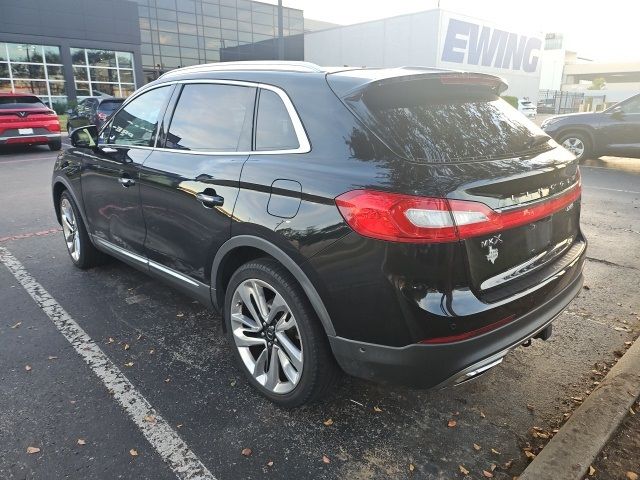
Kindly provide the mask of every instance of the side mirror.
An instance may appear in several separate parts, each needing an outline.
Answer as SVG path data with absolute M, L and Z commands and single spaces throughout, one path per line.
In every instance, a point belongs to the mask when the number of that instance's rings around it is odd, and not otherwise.
M 94 125 L 91 125 L 79 128 L 72 131 L 70 135 L 70 141 L 72 146 L 79 148 L 93 148 L 97 146 L 98 134 L 98 128 Z
M 617 106 L 613 108 L 611 112 L 612 117 L 619 119 L 621 119 L 624 117 L 624 113 L 621 107 L 619 106 Z

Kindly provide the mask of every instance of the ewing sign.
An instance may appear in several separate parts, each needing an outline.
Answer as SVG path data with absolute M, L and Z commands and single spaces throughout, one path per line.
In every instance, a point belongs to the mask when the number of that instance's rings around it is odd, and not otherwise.
M 450 17 L 448 21 L 441 58 L 443 62 L 498 68 L 518 72 L 535 73 L 537 69 L 542 45 L 542 39 L 537 37 L 516 34 L 485 25 L 478 24 Z

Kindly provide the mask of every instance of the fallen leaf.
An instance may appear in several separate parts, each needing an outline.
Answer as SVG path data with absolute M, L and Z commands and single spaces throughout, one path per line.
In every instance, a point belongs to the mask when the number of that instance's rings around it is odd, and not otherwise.
M 183 424 L 177 424 L 176 427 L 177 428 L 179 429 L 183 427 Z
M 330 426 L 334 424 L 333 420 L 330 418 L 324 421 L 323 420 L 323 424 L 326 426 Z
M 470 473 L 463 465 L 459 465 L 459 471 L 464 475 L 468 475 Z
M 115 342 L 115 340 L 111 337 L 109 337 L 107 343 L 107 344 L 111 344 Z
M 49 355 L 48 360 L 55 360 L 59 358 L 56 356 L 50 356 Z
M 491 452 L 497 455 L 500 455 L 500 452 L 493 448 L 491 448 Z
M 457 421 L 452 419 L 448 421 L 447 425 L 449 428 L 453 428 L 456 427 L 457 423 Z
M 125 343 L 124 346 L 124 350 L 128 350 L 130 349 L 130 345 L 127 343 Z
M 383 411 L 380 407 L 376 406 L 374 406 L 373 409 L 375 412 L 379 412 L 378 413 Z
M 409 471 L 412 472 L 415 470 L 415 466 L 411 463 L 409 465 Z
M 480 413 L 481 418 L 486 418 L 486 416 L 481 410 Z
M 150 349 L 149 352 L 149 354 L 154 354 L 155 352 L 155 350 L 154 349 Z
M 589 467 L 588 475 L 590 476 L 594 476 L 596 472 L 596 470 L 591 464 Z
M 169 377 L 165 379 L 164 380 L 165 383 L 169 383 L 171 380 Z
M 143 335 L 141 332 L 137 337 L 137 339 L 138 341 L 142 339 Z
M 26 451 L 29 454 L 33 454 L 38 453 L 41 451 L 40 448 L 36 447 L 29 446 Z
M 528 410 L 533 411 L 535 410 L 535 407 L 533 405 L 529 404 L 526 405 L 526 406 Z
M 496 471 L 494 470 L 498 467 L 497 466 L 496 464 L 491 464 L 490 469 L 491 472 Z
M 487 478 L 493 478 L 494 474 L 489 471 L 485 470 L 483 470 L 483 476 Z
M 328 456 L 324 455 L 323 454 L 322 459 L 323 463 L 328 464 L 331 462 L 330 458 Z
M 28 372 L 32 370 L 32 367 L 29 365 L 25 365 L 25 370 Z
M 176 314 L 176 317 L 180 318 L 184 316 L 184 313 L 180 312 Z
M 502 467 L 504 470 L 508 470 L 512 465 L 513 464 L 513 460 L 510 460 L 506 462 Z
M 583 285 L 583 289 L 588 290 L 590 290 L 590 287 L 587 285 Z
M 527 458 L 531 459 L 531 460 L 535 458 L 536 456 L 533 452 L 529 451 L 526 451 L 524 452 L 527 457 Z
M 80 445 L 86 445 L 86 441 L 84 439 L 80 438 L 77 440 L 77 444 Z
M 248 457 L 252 455 L 252 449 L 250 448 L 244 448 L 243 450 L 242 448 L 241 454 L 246 457 Z
M 14 329 L 15 329 L 19 327 L 22 323 L 23 322 L 17 322 L 17 323 L 13 325 L 9 328 Z
M 639 478 L 638 474 L 632 471 L 627 471 L 626 474 L 626 479 L 629 480 L 638 480 Z
M 149 423 L 155 424 L 157 421 L 156 417 L 153 415 L 146 415 L 144 418 L 145 421 Z
M 477 451 L 481 450 L 481 446 L 475 443 L 473 444 L 473 448 Z
M 269 467 L 272 467 L 274 464 L 275 463 L 271 460 L 269 460 L 266 465 Z
M 131 367 L 135 364 L 133 362 L 130 362 L 123 364 L 127 367 Z
M 133 449 L 129 449 L 131 450 L 129 452 L 131 456 L 136 457 L 139 455 L 137 450 Z

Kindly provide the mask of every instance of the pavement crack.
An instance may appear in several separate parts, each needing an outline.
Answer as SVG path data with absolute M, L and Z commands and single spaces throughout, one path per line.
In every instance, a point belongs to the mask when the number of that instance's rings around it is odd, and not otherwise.
M 633 266 L 626 265 L 622 265 L 606 260 L 587 256 L 587 260 L 588 260 L 606 265 L 629 269 L 637 270 L 637 268 Z

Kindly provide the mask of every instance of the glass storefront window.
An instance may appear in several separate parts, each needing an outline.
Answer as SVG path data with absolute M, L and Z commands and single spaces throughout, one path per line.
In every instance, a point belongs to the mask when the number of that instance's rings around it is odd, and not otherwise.
M 73 72 L 77 95 L 80 99 L 84 97 L 104 94 L 116 96 L 128 96 L 135 88 L 135 79 L 133 69 L 133 54 L 129 52 L 116 52 L 108 50 L 72 48 Z
M 55 103 L 66 102 L 65 82 L 61 62 L 60 48 L 56 46 L 29 44 L 5 43 L 0 42 L 0 91 L 7 91 L 17 93 L 31 93 L 39 96 L 41 100 L 51 106 Z

